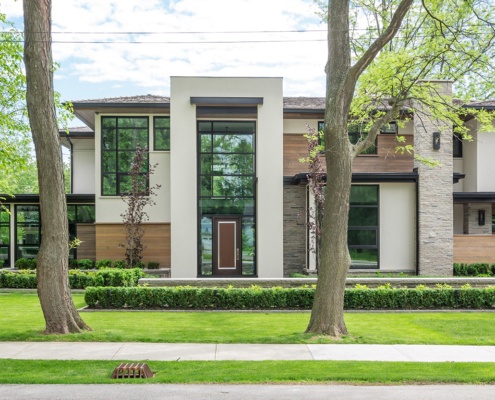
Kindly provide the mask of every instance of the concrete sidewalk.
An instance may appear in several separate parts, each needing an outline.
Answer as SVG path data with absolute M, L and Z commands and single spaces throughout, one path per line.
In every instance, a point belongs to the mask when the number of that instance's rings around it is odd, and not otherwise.
M 495 346 L 419 345 L 312 344 L 236 344 L 154 343 L 62 342 L 0 342 L 0 358 L 23 359 L 93 360 L 166 361 L 185 360 L 204 360 L 209 361 L 232 360 L 260 361 L 265 360 L 336 360 L 442 362 L 495 362 Z

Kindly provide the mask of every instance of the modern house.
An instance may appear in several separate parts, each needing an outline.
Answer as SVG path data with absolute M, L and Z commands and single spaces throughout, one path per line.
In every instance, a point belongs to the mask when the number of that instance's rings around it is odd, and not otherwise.
M 308 211 L 315 205 L 307 184 L 307 165 L 298 161 L 307 156 L 307 126 L 318 130 L 323 120 L 324 98 L 283 97 L 282 78 L 247 78 L 171 77 L 170 97 L 140 96 L 73 101 L 75 115 L 88 126 L 61 133 L 61 144 L 70 149 L 72 166 L 71 193 L 67 195 L 69 207 L 69 231 L 84 242 L 72 255 L 77 258 L 122 260 L 124 251 L 119 245 L 124 239 L 121 215 L 126 207 L 119 195 L 127 190 L 130 164 L 137 144 L 149 147 L 149 163 L 158 165 L 148 184 L 160 184 L 154 206 L 147 209 L 150 219 L 146 224 L 144 261 L 159 262 L 162 268 L 170 268 L 173 278 L 190 278 L 214 276 L 276 278 L 318 267 L 307 225 Z M 355 271 L 401 272 L 434 275 L 452 275 L 452 262 L 495 262 L 495 238 L 492 234 L 492 218 L 495 201 L 495 181 L 491 159 L 495 145 L 495 135 L 480 131 L 474 119 L 465 119 L 475 140 L 464 143 L 454 138 L 450 127 L 439 127 L 424 109 L 420 118 L 408 114 L 405 124 L 393 123 L 382 129 L 374 147 L 354 160 L 349 223 L 349 246 Z M 20 257 L 35 257 L 41 238 L 37 195 L 18 195 L 5 201 L 11 215 L 0 210 L 0 257 L 11 265 Z M 397 135 L 403 136 L 422 156 L 440 160 L 441 166 L 432 167 L 419 163 L 409 154 L 396 153 Z M 495 102 L 475 102 L 466 107 L 494 110 Z M 450 82 L 437 82 L 448 96 L 451 92 Z M 436 134 L 442 130 L 440 141 Z

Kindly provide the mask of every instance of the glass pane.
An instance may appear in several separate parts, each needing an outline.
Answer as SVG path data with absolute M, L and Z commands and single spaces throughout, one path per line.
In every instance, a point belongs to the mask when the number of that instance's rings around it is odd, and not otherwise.
M 201 149 L 200 151 L 204 153 L 208 153 L 212 152 L 211 143 L 212 143 L 211 139 L 213 137 L 209 134 L 203 134 L 199 137 L 201 137 Z
M 39 225 L 25 225 L 17 227 L 17 244 L 36 245 L 40 245 L 40 238 Z
M 254 135 L 213 135 L 213 153 L 254 153 Z
M 10 244 L 10 230 L 9 226 L 0 226 L 0 245 L 6 245 Z
M 170 117 L 155 117 L 154 121 L 156 129 L 157 128 L 170 128 Z
M 216 133 L 249 133 L 251 134 L 255 132 L 255 123 L 251 121 L 220 121 L 218 122 L 213 122 L 213 131 Z
M 208 196 L 208 197 L 212 196 L 212 177 L 210 176 L 201 176 L 201 196 Z
M 116 130 L 114 129 L 102 129 L 102 149 L 105 150 L 115 150 L 116 148 Z
M 119 129 L 118 144 L 118 150 L 135 150 L 138 144 L 143 148 L 148 146 L 148 129 Z
M 254 155 L 250 154 L 249 155 L 241 154 L 218 154 L 214 155 L 213 162 L 213 172 L 226 175 L 236 174 L 247 175 L 252 175 L 254 171 Z
M 255 244 L 255 233 L 254 218 L 243 218 L 242 227 L 242 271 L 243 275 L 254 275 Z
M 117 167 L 116 164 L 116 154 L 113 150 L 109 152 L 106 151 L 102 153 L 102 172 L 116 172 Z
M 351 265 L 356 268 L 363 267 L 371 267 L 378 268 L 378 249 L 349 249 L 350 254 L 351 258 Z
M 81 205 L 83 206 L 78 206 L 77 211 L 77 222 L 80 223 L 91 223 L 95 222 L 95 206 L 93 205 Z
M 0 209 L 0 223 L 5 224 L 9 224 L 10 222 L 10 214 L 4 210 L 1 209 L 1 206 Z
M 200 173 L 204 175 L 209 175 L 213 173 L 212 170 L 212 155 L 210 154 L 204 154 L 206 155 L 201 155 L 200 160 L 201 165 L 200 168 L 201 169 Z
M 349 226 L 378 226 L 378 207 L 360 207 L 352 206 L 349 211 Z
M 39 246 L 18 246 L 17 251 L 17 258 L 26 258 L 30 259 L 32 258 L 36 258 L 37 254 L 39 250 Z
M 103 195 L 117 195 L 116 174 L 104 174 L 103 177 Z
M 105 128 L 109 128 L 116 127 L 116 118 L 112 117 L 102 117 L 102 127 Z
M 131 165 L 135 156 L 135 152 L 131 151 L 119 151 L 118 154 L 118 172 L 129 172 L 131 168 Z
M 76 220 L 76 206 L 72 205 L 67 205 L 67 207 L 68 219 L 69 223 L 77 221 Z
M 8 247 L 0 247 L 0 260 L 2 260 L 4 261 L 4 265 L 2 266 L 6 267 L 8 266 L 7 264 L 9 257 L 9 251 Z
M 119 128 L 131 128 L 135 127 L 136 128 L 148 128 L 148 117 L 119 117 L 118 120 L 118 124 Z
M 18 223 L 20 222 L 25 223 L 23 222 L 30 223 L 39 223 L 40 219 L 39 218 L 39 207 L 37 206 L 18 206 L 16 209 L 17 214 L 16 218 Z
M 212 219 L 209 217 L 203 217 L 201 220 L 200 238 L 201 252 L 201 275 L 212 275 Z
M 119 194 L 127 194 L 131 192 L 133 188 L 133 184 L 132 180 L 131 175 L 127 174 L 119 174 Z M 147 194 L 147 183 L 145 174 L 138 176 L 137 186 L 136 189 L 138 193 L 142 193 Z
M 254 194 L 254 181 L 253 177 L 235 176 L 213 176 L 213 196 L 224 197 L 252 197 Z
M 348 234 L 348 246 L 373 246 L 377 245 L 377 234 L 376 230 L 361 230 L 349 229 Z
M 170 150 L 170 129 L 168 128 L 155 128 L 155 133 L 154 131 L 155 139 L 155 145 L 154 149 L 157 150 Z
M 351 187 L 350 200 L 350 205 L 378 205 L 378 186 L 374 185 L 354 185 Z
M 212 215 L 223 214 L 242 215 L 246 215 L 250 216 L 254 215 L 254 199 L 242 199 L 234 198 L 232 199 L 200 199 L 199 203 L 200 205 L 200 211 L 201 215 L 206 215 L 208 214 Z
M 207 121 L 203 121 L 198 123 L 198 131 L 203 132 L 211 132 L 212 127 L 212 123 Z

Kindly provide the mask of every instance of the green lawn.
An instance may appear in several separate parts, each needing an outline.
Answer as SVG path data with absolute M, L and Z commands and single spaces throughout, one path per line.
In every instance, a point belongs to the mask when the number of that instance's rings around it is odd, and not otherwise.
M 165 312 L 149 311 L 107 312 L 103 311 L 81 313 L 84 320 L 93 328 L 92 332 L 62 336 L 47 336 L 40 334 L 44 327 L 44 323 L 36 292 L 17 292 L 0 290 L 0 341 L 109 341 L 225 343 L 325 343 L 329 340 L 302 334 L 309 320 L 309 313 L 281 313 L 195 312 Z M 444 344 L 495 345 L 495 317 L 494 313 L 470 312 L 446 312 L 442 313 L 346 313 L 346 322 L 351 336 L 342 339 L 339 343 L 412 344 Z M 73 296 L 77 307 L 84 307 L 84 299 L 80 292 Z
M 0 379 L 0 384 L 9 384 L 62 383 L 66 384 L 115 383 L 276 383 L 280 382 L 291 383 L 318 383 L 327 382 L 371 384 L 472 383 L 495 383 L 495 363 L 413 363 L 329 361 L 274 361 L 252 362 L 231 361 L 163 362 L 147 362 L 156 377 L 148 379 L 110 379 L 111 373 L 119 362 L 115 361 L 51 361 L 5 360 Z

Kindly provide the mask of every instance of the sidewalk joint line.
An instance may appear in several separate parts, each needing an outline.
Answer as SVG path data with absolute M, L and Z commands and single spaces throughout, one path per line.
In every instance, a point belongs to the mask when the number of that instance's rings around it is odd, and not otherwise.
M 121 343 L 120 347 L 118 348 L 110 358 L 110 360 L 114 360 L 117 354 L 121 351 L 125 344 L 126 343 Z
M 394 349 L 403 355 L 411 361 L 415 361 L 414 358 L 413 358 L 399 348 L 396 347 L 399 345 L 392 345 Z

